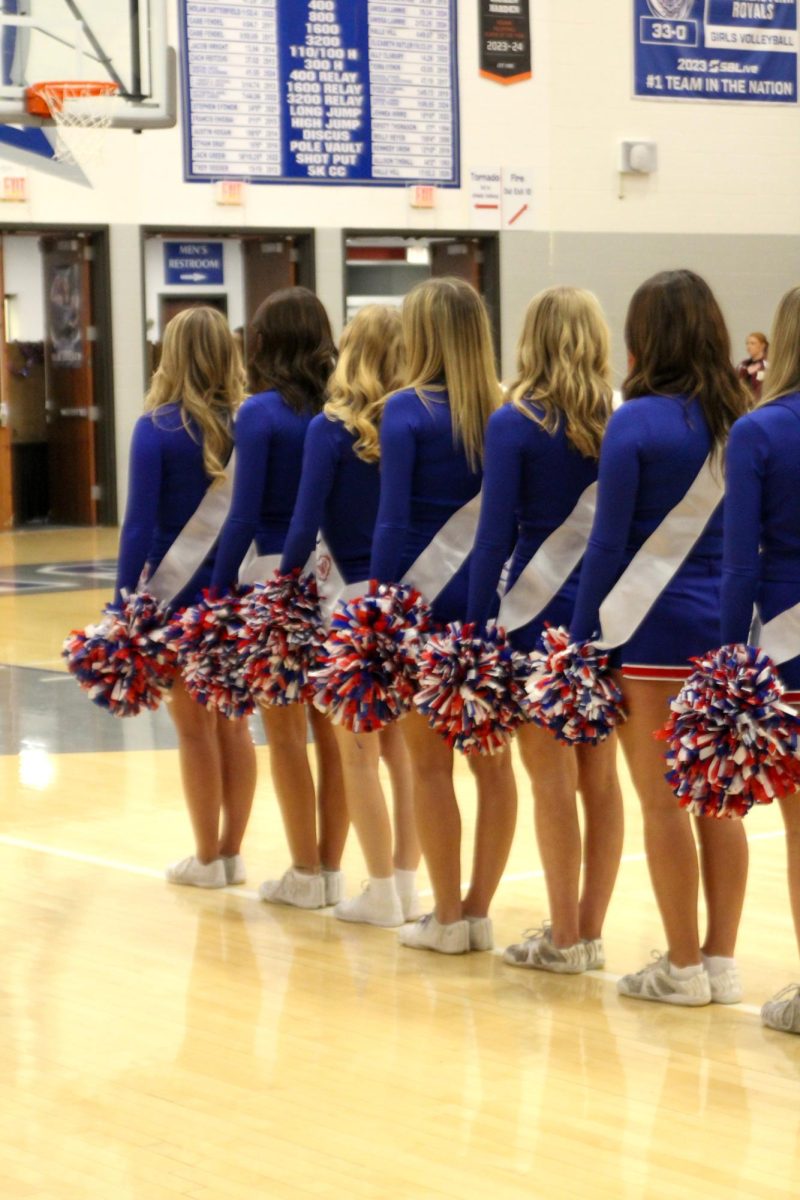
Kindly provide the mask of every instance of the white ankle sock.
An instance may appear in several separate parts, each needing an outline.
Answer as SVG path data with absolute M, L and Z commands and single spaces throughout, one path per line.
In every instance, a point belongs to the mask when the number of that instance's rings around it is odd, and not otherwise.
M 416 891 L 416 880 L 417 874 L 416 870 L 412 870 L 396 868 L 394 872 L 394 879 L 399 897 L 410 897 Z
M 680 968 L 676 967 L 671 963 L 669 963 L 669 974 L 676 979 L 685 980 L 692 978 L 702 973 L 705 969 L 703 962 L 697 964 L 693 964 Z
M 399 899 L 395 883 L 394 875 L 382 878 L 369 877 L 369 889 L 371 894 L 377 902 L 381 903 L 390 904 L 395 900 Z
M 703 963 L 710 976 L 720 975 L 736 966 L 735 958 L 722 956 L 707 956 L 703 953 Z

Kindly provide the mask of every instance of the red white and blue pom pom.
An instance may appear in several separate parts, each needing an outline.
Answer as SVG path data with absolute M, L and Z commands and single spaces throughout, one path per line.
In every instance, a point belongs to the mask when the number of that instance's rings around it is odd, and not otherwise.
M 246 668 L 250 646 L 248 629 L 241 612 L 243 594 L 238 588 L 220 597 L 204 591 L 202 600 L 180 613 L 180 634 L 179 653 L 180 665 L 187 691 L 198 702 L 217 711 L 229 719 L 252 713 L 255 706 L 246 677 Z
M 355 732 L 369 732 L 382 728 L 409 710 L 416 687 L 417 660 L 423 636 L 430 627 L 430 609 L 416 590 L 404 585 L 379 584 L 372 580 L 368 595 L 337 605 L 318 666 L 311 674 L 317 693 L 314 704 L 334 721 Z
M 243 603 L 242 612 L 248 634 L 250 649 L 245 675 L 257 703 L 268 705 L 285 705 L 296 702 L 311 702 L 315 693 L 309 677 L 311 669 L 316 665 L 325 637 L 314 576 L 296 569 L 288 574 L 277 573 L 266 585 L 256 587 Z
M 515 656 L 503 630 L 492 621 L 487 625 L 484 636 L 476 636 L 474 625 L 452 622 L 440 633 L 434 633 L 426 642 L 419 659 L 417 692 L 413 703 L 449 745 L 465 753 L 492 753 L 506 744 L 517 726 L 525 720 L 526 694 L 515 670 Z
M 566 628 L 546 627 L 542 635 L 542 649 L 531 656 L 531 673 L 526 685 L 529 701 L 529 718 L 552 731 L 557 738 L 569 744 L 584 743 L 596 744 L 609 736 L 614 728 L 625 719 L 621 693 L 608 670 L 608 655 L 591 642 L 571 643 Z
M 156 709 L 173 681 L 176 669 L 176 649 L 170 638 L 166 609 L 149 594 L 142 592 L 126 596 L 121 609 L 107 606 L 102 623 L 71 632 L 64 642 L 62 652 L 69 670 L 88 693 L 90 699 L 117 717 L 136 715 L 143 709 Z
M 692 661 L 697 667 L 671 703 L 668 723 L 655 735 L 668 743 L 666 758 L 670 769 L 666 776 L 683 806 L 695 815 L 743 817 L 754 804 L 763 804 L 800 790 L 800 719 L 789 706 L 780 703 L 784 690 L 770 658 L 755 647 L 740 644 L 728 645 Z

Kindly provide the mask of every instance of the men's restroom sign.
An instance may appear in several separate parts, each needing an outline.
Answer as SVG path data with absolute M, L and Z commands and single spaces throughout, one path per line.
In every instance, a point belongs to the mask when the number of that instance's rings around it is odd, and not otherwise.
M 198 286 L 212 284 L 220 284 L 224 283 L 223 260 L 223 243 L 219 241 L 212 242 L 200 241 L 166 241 L 164 245 L 165 267 L 165 284 L 171 285 Z

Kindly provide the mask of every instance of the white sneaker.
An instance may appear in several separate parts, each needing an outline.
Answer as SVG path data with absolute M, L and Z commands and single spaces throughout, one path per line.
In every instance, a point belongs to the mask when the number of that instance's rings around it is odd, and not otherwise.
M 587 942 L 580 941 L 569 947 L 556 947 L 552 940 L 552 929 L 549 922 L 545 922 L 541 928 L 528 932 L 521 943 L 509 945 L 503 953 L 503 961 L 511 965 L 557 973 L 575 974 L 585 972 L 588 968 Z
M 321 873 L 324 881 L 325 897 L 325 906 L 329 906 L 337 904 L 344 899 L 345 883 L 344 874 L 340 869 L 330 870 L 323 867 Z
M 587 965 L 586 970 L 599 970 L 604 968 L 606 963 L 604 950 L 604 946 L 602 938 L 594 939 L 582 939 L 586 950 Z
M 258 890 L 259 898 L 266 903 L 283 904 L 308 909 L 316 909 L 326 906 L 325 883 L 322 875 L 305 873 L 290 867 L 278 881 L 267 881 L 261 884 Z
M 709 973 L 711 999 L 713 1003 L 722 1004 L 733 1004 L 741 1002 L 743 994 L 741 979 L 738 967 L 734 966 L 716 974 Z
M 222 856 L 221 860 L 224 868 L 227 885 L 240 885 L 246 883 L 246 870 L 243 858 L 240 854 L 228 856 Z
M 469 927 L 469 950 L 474 951 L 491 951 L 494 947 L 492 920 L 488 917 L 467 916 L 467 920 Z
M 404 915 L 399 897 L 394 893 L 385 901 L 379 898 L 367 883 L 359 896 L 339 902 L 334 909 L 334 916 L 340 920 L 361 923 L 365 923 L 383 927 L 397 927 L 404 924 Z
M 762 1023 L 767 1027 L 781 1032 L 792 1033 L 800 1033 L 800 984 L 790 984 L 769 1001 L 764 1004 L 761 1010 Z
M 702 1006 L 711 1003 L 711 987 L 708 974 L 704 969 L 688 979 L 676 978 L 670 973 L 668 955 L 659 955 L 654 951 L 654 961 L 637 973 L 623 976 L 617 983 L 618 994 L 628 997 L 683 1006 Z
M 224 866 L 222 860 L 218 858 L 207 864 L 201 863 L 196 856 L 191 856 L 166 867 L 165 876 L 168 882 L 174 884 L 207 888 L 221 888 L 226 886 L 226 879 Z
M 459 954 L 468 952 L 470 948 L 469 924 L 465 919 L 447 924 L 440 924 L 433 913 L 424 916 L 412 924 L 406 926 L 397 934 L 400 943 L 411 948 L 426 949 L 447 954 Z

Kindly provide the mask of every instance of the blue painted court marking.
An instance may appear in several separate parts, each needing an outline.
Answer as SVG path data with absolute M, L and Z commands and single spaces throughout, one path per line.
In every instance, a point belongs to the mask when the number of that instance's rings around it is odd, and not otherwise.
M 111 593 L 116 579 L 116 559 L 69 561 L 53 563 L 17 565 L 3 568 L 0 574 L 0 595 L 45 593 L 66 590 L 85 590 L 107 587 Z

